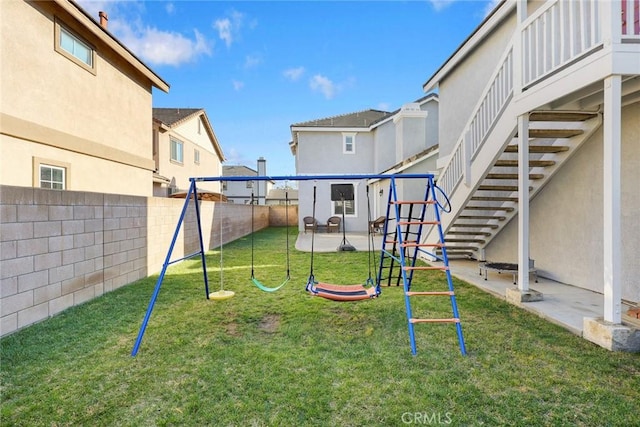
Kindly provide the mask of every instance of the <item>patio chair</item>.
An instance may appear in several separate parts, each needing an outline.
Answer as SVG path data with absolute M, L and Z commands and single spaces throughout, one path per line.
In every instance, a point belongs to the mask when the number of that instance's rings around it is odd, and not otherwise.
M 377 233 L 382 231 L 386 218 L 385 216 L 381 216 L 379 217 L 373 221 L 369 221 L 370 232 L 373 234 Z
M 306 233 L 308 229 L 314 232 L 317 230 L 317 221 L 314 217 L 308 216 L 307 216 L 303 218 L 304 228 L 304 233 Z
M 327 233 L 335 232 L 339 232 L 340 228 L 340 226 L 341 218 L 337 216 L 331 216 L 327 221 Z

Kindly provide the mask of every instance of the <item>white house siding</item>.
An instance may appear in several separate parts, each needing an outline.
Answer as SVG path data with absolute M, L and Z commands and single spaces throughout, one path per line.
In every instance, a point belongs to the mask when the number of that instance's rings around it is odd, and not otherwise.
M 375 164 L 374 169 L 377 171 L 384 171 L 396 164 L 395 139 L 396 138 L 395 127 L 393 121 L 389 120 L 376 128 L 374 139 L 375 139 Z
M 503 54 L 515 28 L 515 17 L 511 16 L 506 23 L 498 28 L 473 50 L 465 60 L 464 65 L 455 69 L 440 82 L 439 93 L 439 143 L 440 157 L 445 157 L 449 155 L 457 143 L 468 120 L 498 63 L 499 59 Z
M 564 283 L 573 284 L 598 292 L 603 292 L 603 219 L 603 161 L 603 137 L 601 128 L 576 153 L 531 203 L 530 219 L 531 239 L 530 252 L 541 275 Z M 622 210 L 622 298 L 636 302 L 640 302 L 640 263 L 637 258 L 640 251 L 640 192 L 638 188 L 640 179 L 640 102 L 622 108 L 622 168 L 621 172 L 622 192 L 621 202 Z M 486 250 L 486 259 L 496 261 L 517 262 L 517 221 L 513 220 L 491 243 Z

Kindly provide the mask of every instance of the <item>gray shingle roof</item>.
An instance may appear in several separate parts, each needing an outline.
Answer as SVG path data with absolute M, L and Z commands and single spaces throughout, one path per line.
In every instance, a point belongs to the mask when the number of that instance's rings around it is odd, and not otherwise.
M 393 113 L 372 109 L 362 111 L 315 120 L 293 124 L 292 127 L 360 127 L 367 128 L 376 123 L 386 118 L 390 117 Z
M 256 176 L 258 175 L 257 171 L 246 166 L 240 165 L 232 165 L 228 166 L 223 166 L 223 171 L 222 176 Z
M 163 123 L 170 126 L 180 122 L 196 113 L 197 113 L 203 110 L 199 108 L 153 108 L 152 114 L 154 119 L 158 120 Z

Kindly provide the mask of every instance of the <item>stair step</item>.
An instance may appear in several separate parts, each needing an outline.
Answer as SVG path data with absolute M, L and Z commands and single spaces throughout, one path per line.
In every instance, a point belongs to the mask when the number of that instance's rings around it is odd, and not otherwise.
M 465 205 L 464 210 L 476 210 L 497 211 L 502 211 L 511 212 L 515 210 L 515 208 L 514 207 L 492 206 L 479 206 L 475 205 L 473 206 L 466 206 Z
M 568 122 L 585 121 L 589 119 L 597 117 L 597 113 L 577 112 L 565 112 L 543 111 L 534 112 L 529 115 L 529 121 L 537 121 L 560 122 Z
M 491 220 L 493 219 L 501 221 L 505 220 L 507 218 L 504 216 L 484 215 L 462 215 L 457 218 L 462 219 L 484 219 Z
M 502 173 L 490 173 L 484 178 L 487 179 L 496 179 L 517 180 L 518 178 L 518 174 Z M 544 178 L 544 174 L 529 174 L 529 179 L 532 180 L 538 180 Z
M 518 186 L 514 185 L 480 185 L 478 188 L 479 191 L 499 191 L 514 192 L 518 191 Z M 531 186 L 529 186 L 529 190 L 531 190 L 534 188 Z
M 447 246 L 447 253 L 455 252 L 458 251 L 462 251 L 466 252 L 471 251 L 477 251 L 478 248 L 473 246 L 457 246 L 449 245 L 451 246 Z M 441 251 L 440 249 L 437 249 L 436 252 Z
M 498 196 L 474 196 L 470 198 L 473 201 L 499 201 L 516 202 L 518 201 L 518 197 Z
M 569 151 L 570 147 L 566 146 L 552 146 L 534 145 L 530 145 L 528 151 L 531 153 L 557 153 Z M 518 153 L 518 145 L 508 145 L 504 151 L 506 153 Z
M 486 242 L 486 240 L 480 239 L 466 239 L 450 238 L 446 238 L 446 241 L 448 244 L 453 243 L 477 243 L 482 244 Z M 449 246 L 446 247 L 449 248 Z
M 455 223 L 451 226 L 453 227 L 457 227 L 476 228 L 488 228 L 495 229 L 499 228 L 499 225 L 495 224 L 461 224 Z
M 584 133 L 584 131 L 580 129 L 529 129 L 529 138 L 568 138 L 580 135 Z M 517 138 L 517 134 L 513 137 Z
M 446 236 L 451 235 L 481 235 L 489 237 L 493 234 L 489 232 L 475 231 L 449 231 Z M 447 240 L 449 239 L 444 239 Z
M 408 296 L 441 296 L 439 295 L 446 296 L 451 296 L 456 294 L 452 291 L 409 291 L 405 293 Z
M 460 323 L 460 322 L 459 318 L 455 318 L 433 319 L 422 319 L 412 318 L 408 321 L 413 324 L 418 323 Z
M 552 166 L 556 164 L 556 162 L 552 160 L 529 160 L 529 167 L 545 167 Z M 494 166 L 499 167 L 518 167 L 518 160 L 497 160 Z

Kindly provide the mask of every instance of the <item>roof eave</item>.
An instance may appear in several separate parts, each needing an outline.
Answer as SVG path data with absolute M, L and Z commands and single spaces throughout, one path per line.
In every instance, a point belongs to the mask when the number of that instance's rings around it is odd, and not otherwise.
M 497 6 L 494 9 L 464 41 L 456 50 L 441 66 L 423 85 L 423 91 L 428 92 L 436 89 L 440 81 L 448 75 L 466 56 L 470 54 L 481 41 L 497 27 L 500 23 L 516 6 L 516 1 L 501 0 L 503 1 Z
M 53 0 L 63 9 L 81 23 L 92 33 L 122 57 L 149 80 L 153 86 L 167 93 L 169 92 L 170 85 L 166 82 L 154 72 L 121 43 L 107 30 L 101 26 L 85 11 L 76 3 L 72 0 Z

